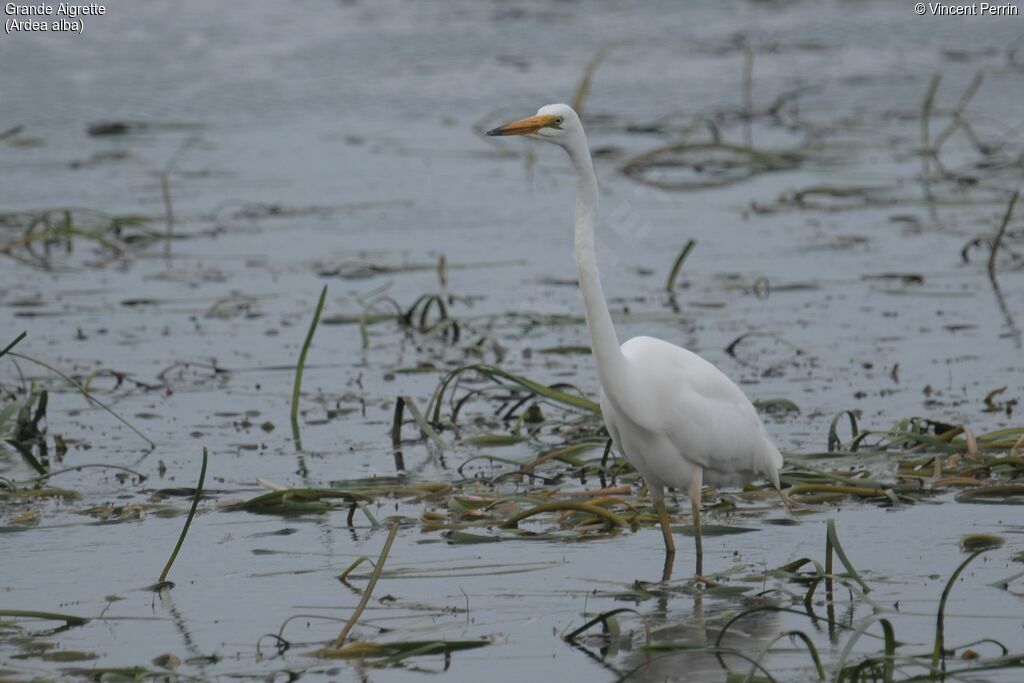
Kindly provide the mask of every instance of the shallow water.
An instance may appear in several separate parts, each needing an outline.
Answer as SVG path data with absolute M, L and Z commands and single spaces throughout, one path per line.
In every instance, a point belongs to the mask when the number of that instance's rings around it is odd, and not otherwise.
M 87 240 L 42 268 L 0 254 L 0 344 L 28 330 L 17 351 L 43 359 L 82 381 L 97 369 L 115 369 L 157 390 L 97 374 L 89 388 L 158 445 L 155 449 L 41 368 L 0 358 L 0 385 L 13 391 L 21 372 L 51 389 L 47 426 L 70 446 L 58 468 L 88 463 L 130 465 L 150 478 L 141 484 L 95 468 L 57 476 L 51 484 L 80 491 L 81 500 L 1 505 L 4 548 L 0 569 L 0 608 L 56 611 L 103 619 L 45 638 L 61 650 L 95 653 L 96 659 L 75 663 L 10 658 L 2 672 L 20 679 L 75 668 L 145 666 L 165 651 L 190 660 L 179 671 L 201 677 L 293 671 L 390 681 L 445 667 L 441 657 L 414 658 L 388 669 L 347 662 L 321 664 L 301 655 L 336 636 L 340 622 L 293 620 L 284 634 L 295 646 L 278 658 L 267 635 L 294 613 L 347 619 L 359 597 L 333 578 L 358 556 L 376 556 L 386 535 L 357 514 L 350 530 L 343 511 L 286 517 L 217 510 L 215 504 L 263 493 L 255 477 L 296 488 L 397 473 L 389 434 L 396 395 L 425 406 L 444 369 L 479 359 L 544 382 L 570 382 L 593 397 L 597 387 L 589 356 L 542 353 L 548 347 L 586 345 L 571 256 L 572 178 L 560 150 L 484 138 L 473 131 L 572 96 L 585 65 L 604 44 L 622 40 L 596 71 L 585 114 L 603 196 L 602 269 L 621 337 L 650 333 L 683 344 L 718 364 L 756 400 L 788 398 L 801 412 L 769 420 L 769 430 L 792 462 L 825 449 L 831 415 L 854 408 L 866 428 L 882 429 L 916 414 L 983 433 L 1021 424 L 1007 409 L 986 412 L 985 396 L 1001 386 L 1000 403 L 1022 397 L 1020 318 L 1024 313 L 1020 218 L 1010 227 L 996 291 L 986 274 L 984 246 L 960 255 L 972 238 L 993 236 L 1021 172 L 1019 19 L 920 18 L 896 3 L 818 6 L 795 3 L 621 5 L 617 3 L 305 3 L 286 6 L 188 2 L 144 6 L 114 2 L 78 36 L 5 36 L 0 42 L 4 104 L 0 128 L 25 127 L 0 144 L 0 211 L 69 207 L 147 216 L 159 232 L 165 224 L 160 172 L 169 178 L 177 240 L 138 247 L 107 263 Z M 707 643 L 730 616 L 759 603 L 762 589 L 785 605 L 792 587 L 769 577 L 741 596 L 707 593 L 638 598 L 631 585 L 661 578 L 661 536 L 653 527 L 589 541 L 451 545 L 417 520 L 439 501 L 378 500 L 372 512 L 406 519 L 386 566 L 417 573 L 383 577 L 362 620 L 356 633 L 368 638 L 389 627 L 396 639 L 494 639 L 490 647 L 452 654 L 449 672 L 460 677 L 587 676 L 609 681 L 636 668 L 635 680 L 724 680 L 722 664 L 704 650 L 657 658 L 642 649 L 646 622 L 654 639 Z M 1021 651 L 1020 598 L 990 584 L 1020 570 L 1019 507 L 959 504 L 945 496 L 891 510 L 852 501 L 815 507 L 791 527 L 764 523 L 788 516 L 775 505 L 708 513 L 708 522 L 755 527 L 757 532 L 705 539 L 706 574 L 742 567 L 734 582 L 801 557 L 824 561 L 824 519 L 836 518 L 843 544 L 880 606 L 902 605 L 893 621 L 899 640 L 930 650 L 938 595 L 963 556 L 956 544 L 965 532 L 999 532 L 1010 540 L 971 565 L 949 598 L 947 644 L 991 637 Z M 797 108 L 751 122 L 754 146 L 808 151 L 799 167 L 692 193 L 663 191 L 627 178 L 617 169 L 633 155 L 676 140 L 694 119 L 712 120 L 726 141 L 744 143 L 741 35 L 752 45 L 754 107 L 802 86 Z M 466 297 L 451 312 L 497 343 L 472 356 L 470 333 L 455 348 L 387 323 L 371 325 L 366 349 L 356 324 L 337 324 L 381 288 L 404 306 L 439 287 L 435 265 L 442 254 L 449 264 L 447 290 Z M 208 493 L 173 570 L 170 601 L 141 589 L 156 580 L 184 520 L 151 513 L 112 525 L 81 513 L 92 506 L 146 503 L 156 489 L 195 486 L 202 447 L 210 449 Z M 988 71 L 964 114 L 996 152 L 982 156 L 961 133 L 946 142 L 941 160 L 959 179 L 921 183 L 921 109 L 932 74 L 941 73 L 932 138 L 980 68 Z M 459 481 L 458 463 L 481 452 L 528 459 L 538 443 L 482 449 L 461 441 L 441 457 L 407 424 L 402 455 L 411 481 Z M 619 651 L 592 657 L 559 638 L 604 609 L 634 607 L 644 618 L 624 616 Z M 793 208 L 779 197 L 812 186 L 877 187 L 878 206 L 837 211 Z M 330 291 L 305 372 L 300 454 L 287 424 L 293 369 L 321 286 Z M 815 630 L 806 617 L 772 612 L 752 617 L 732 645 L 754 657 L 782 630 Z M 781 679 L 814 678 L 805 651 L 782 640 L 764 662 Z M 685 263 L 675 311 L 662 287 L 673 259 L 690 237 L 698 244 Z M 34 474 L 14 449 L 0 450 L 0 477 L 24 481 Z M 86 127 L 101 120 L 143 123 L 123 136 L 89 136 Z M 508 313 L 574 316 L 565 324 L 527 325 Z M 845 641 L 815 632 L 823 657 L 836 661 Z M 843 597 L 848 624 L 871 613 L 868 603 Z M 676 579 L 691 568 L 691 541 L 681 537 Z M 0 638 L 5 660 L 26 647 L 13 636 Z M 358 263 L 400 269 L 351 278 Z M 729 343 L 752 330 L 779 336 L 750 338 L 729 355 Z M 36 527 L 13 521 L 31 507 L 42 512 Z M 465 473 L 491 477 L 491 465 L 473 464 Z M 422 363 L 437 365 L 434 372 L 398 372 Z M 994 671 L 985 679 L 1015 680 L 1015 673 Z M 0 224 L 4 244 L 18 235 Z M 186 509 L 187 491 L 169 502 Z

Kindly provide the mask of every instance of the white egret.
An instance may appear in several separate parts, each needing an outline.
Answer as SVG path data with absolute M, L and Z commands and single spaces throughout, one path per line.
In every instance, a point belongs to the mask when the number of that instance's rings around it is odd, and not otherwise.
M 620 345 L 598 276 L 594 232 L 598 201 L 598 186 L 582 123 L 574 110 L 566 104 L 550 104 L 539 109 L 536 115 L 493 128 L 487 135 L 500 136 L 521 135 L 558 144 L 568 153 L 576 174 L 575 257 L 588 330 L 601 386 L 600 404 L 606 427 L 617 450 L 625 456 L 647 483 L 658 513 L 666 550 L 666 575 L 670 569 L 675 550 L 664 494 L 665 486 L 687 491 L 691 502 L 695 534 L 697 575 L 702 575 L 702 546 L 700 514 L 702 484 L 733 485 L 764 476 L 779 490 L 779 472 L 784 459 L 770 439 L 756 410 L 740 388 L 711 363 L 691 351 L 653 337 L 637 336 Z

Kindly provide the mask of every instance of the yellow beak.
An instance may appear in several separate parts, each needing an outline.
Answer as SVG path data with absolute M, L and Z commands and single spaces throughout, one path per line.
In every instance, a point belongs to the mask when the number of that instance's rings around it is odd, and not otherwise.
M 530 117 L 508 123 L 493 129 L 487 132 L 487 136 L 527 135 L 536 133 L 541 129 L 547 127 L 557 127 L 557 121 L 558 117 L 553 115 L 536 115 Z

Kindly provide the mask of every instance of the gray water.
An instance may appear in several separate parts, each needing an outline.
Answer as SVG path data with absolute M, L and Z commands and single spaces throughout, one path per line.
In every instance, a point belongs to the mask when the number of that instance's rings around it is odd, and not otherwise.
M 129 465 L 150 478 L 141 483 L 95 468 L 59 475 L 49 483 L 82 492 L 80 500 L 0 503 L 1 539 L 0 608 L 66 612 L 95 620 L 45 638 L 61 650 L 95 653 L 96 659 L 73 663 L 8 658 L 27 649 L 21 637 L 53 625 L 26 622 L 0 633 L 1 674 L 21 680 L 84 668 L 145 666 L 164 652 L 189 660 L 179 673 L 200 677 L 269 676 L 285 670 L 333 678 L 412 679 L 445 668 L 441 657 L 414 658 L 384 669 L 343 661 L 324 665 L 301 654 L 333 640 L 341 623 L 302 617 L 284 629 L 294 648 L 279 657 L 263 637 L 295 613 L 347 619 L 359 597 L 333 578 L 359 556 L 377 557 L 386 534 L 358 514 L 349 530 L 344 510 L 286 518 L 218 510 L 218 504 L 262 493 L 257 477 L 291 488 L 397 474 L 389 432 L 396 395 L 409 395 L 424 407 L 445 369 L 478 359 L 545 382 L 570 382 L 595 397 L 598 383 L 588 356 L 541 354 L 545 348 L 588 344 L 579 321 L 530 328 L 506 313 L 579 316 L 571 249 L 572 176 L 560 149 L 481 137 L 478 131 L 573 96 L 585 66 L 604 45 L 619 43 L 596 70 L 584 113 L 602 192 L 601 270 L 621 338 L 650 333 L 694 349 L 723 369 L 755 400 L 790 399 L 801 412 L 768 420 L 769 432 L 791 460 L 825 449 L 831 415 L 853 408 L 866 428 L 885 429 L 906 416 L 924 416 L 984 433 L 1021 424 L 1008 410 L 985 412 L 985 395 L 1005 385 L 1000 402 L 1022 397 L 1020 317 L 1024 314 L 1020 219 L 1011 224 L 995 290 L 987 274 L 985 247 L 960 253 L 973 238 L 992 236 L 1021 177 L 1021 18 L 917 17 L 907 3 L 601 3 L 553 2 L 203 3 L 112 3 L 79 34 L 0 36 L 0 129 L 24 128 L 0 143 L 0 212 L 68 207 L 146 216 L 164 230 L 161 172 L 169 179 L 177 237 L 108 261 L 85 240 L 44 269 L 0 253 L 0 346 L 26 329 L 20 350 L 82 380 L 98 369 L 126 373 L 156 390 L 96 374 L 90 390 L 157 444 L 152 453 L 138 436 L 40 367 L 0 359 L 0 385 L 12 391 L 23 373 L 51 390 L 47 426 L 70 446 L 58 468 L 88 463 Z M 411 574 L 382 579 L 356 633 L 376 639 L 493 639 L 492 646 L 451 655 L 449 675 L 505 680 L 529 677 L 613 680 L 638 667 L 630 680 L 725 680 L 723 665 L 705 650 L 657 656 L 641 649 L 645 639 L 707 643 L 727 620 L 781 582 L 754 577 L 745 596 L 678 594 L 656 601 L 622 597 L 637 580 L 657 582 L 662 572 L 662 535 L 653 527 L 592 541 L 451 545 L 417 521 L 435 502 L 377 500 L 374 515 L 406 519 L 386 566 Z M 947 495 L 891 510 L 853 501 L 815 507 L 795 525 L 767 525 L 764 508 L 707 514 L 709 523 L 756 526 L 756 533 L 705 538 L 705 574 L 742 566 L 748 577 L 804 556 L 823 561 L 825 519 L 835 518 L 846 550 L 911 651 L 930 651 L 938 595 L 963 556 L 956 544 L 966 532 L 998 532 L 1010 541 L 970 566 L 947 604 L 947 644 L 994 637 L 1019 653 L 1023 646 L 1020 597 L 990 584 L 1020 571 L 1020 508 L 957 504 Z M 778 121 L 759 116 L 749 128 L 754 147 L 810 153 L 798 167 L 700 191 L 665 191 L 624 176 L 618 169 L 633 155 L 679 139 L 692 121 L 708 120 L 732 143 L 744 143 L 742 36 L 753 49 L 752 100 L 759 111 L 783 93 L 806 87 Z M 496 323 L 481 357 L 387 323 L 371 325 L 365 349 L 357 325 L 336 323 L 361 313 L 364 298 L 383 291 L 404 305 L 440 286 L 434 265 L 445 255 L 454 316 Z M 181 528 L 183 516 L 102 523 L 82 512 L 95 506 L 145 504 L 156 489 L 195 486 L 202 447 L 211 454 L 204 501 L 173 569 L 170 598 L 141 590 L 156 579 Z M 942 164 L 959 179 L 921 183 L 921 110 L 932 76 L 940 73 L 931 136 L 947 125 L 950 111 L 982 68 L 986 77 L 965 112 L 981 140 L 1001 149 L 985 157 L 959 132 L 942 148 Z M 458 481 L 457 463 L 482 452 L 527 459 L 538 444 L 483 449 L 460 442 L 440 459 L 409 425 L 403 454 L 410 481 Z M 559 638 L 602 610 L 631 606 L 617 650 L 600 661 Z M 854 210 L 796 210 L 779 197 L 813 186 L 868 187 L 888 202 Z M 305 370 L 300 454 L 287 424 L 293 368 L 322 285 L 329 297 Z M 805 616 L 764 612 L 741 623 L 732 645 L 753 657 L 783 630 L 815 630 Z M 804 649 L 783 639 L 764 663 L 780 680 L 814 680 Z M 673 310 L 662 283 L 686 240 L 695 239 Z M 24 481 L 35 474 L 13 449 L 0 448 L 0 477 Z M 135 123 L 127 135 L 89 136 L 86 127 L 105 120 Z M 371 277 L 349 278 L 355 263 L 400 267 Z M 825 659 L 835 661 L 844 644 L 814 632 Z M 691 543 L 681 536 L 677 578 L 691 567 Z M 868 603 L 850 599 L 849 623 L 872 613 Z M 732 357 L 725 347 L 748 331 L 778 336 L 749 338 Z M 37 527 L 11 521 L 31 508 L 41 512 Z M 1013 670 L 980 674 L 983 679 L 1017 680 Z M 395 372 L 424 363 L 438 367 L 433 372 Z M 709 126 L 700 124 L 689 139 L 707 140 Z M 19 235 L 0 224 L 4 244 Z M 773 506 L 766 519 L 788 518 Z

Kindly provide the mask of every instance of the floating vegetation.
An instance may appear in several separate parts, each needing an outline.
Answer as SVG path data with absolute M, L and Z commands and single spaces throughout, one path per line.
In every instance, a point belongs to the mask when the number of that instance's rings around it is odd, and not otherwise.
M 719 142 L 690 143 L 682 142 L 656 148 L 633 157 L 622 166 L 621 171 L 633 180 L 665 190 L 694 190 L 721 186 L 740 182 L 762 173 L 795 169 L 804 161 L 805 155 L 798 151 L 769 152 L 748 146 Z
M 391 664 L 396 664 L 407 658 L 432 655 L 443 655 L 446 659 L 454 652 L 476 649 L 491 644 L 489 640 L 465 640 L 461 641 L 434 640 L 428 641 L 383 642 L 367 641 L 357 641 L 341 647 L 324 648 L 308 653 L 308 656 L 324 659 L 358 659 L 362 660 L 387 659 Z
M 36 213 L 12 213 L 0 214 L 0 253 L 27 265 L 46 270 L 68 269 L 77 266 L 100 267 L 127 255 L 129 251 L 164 239 L 164 234 L 148 227 L 150 222 L 146 217 L 130 215 L 114 215 L 95 210 L 75 208 L 55 208 Z M 92 257 L 87 261 L 75 261 L 84 255 Z M 92 246 L 92 251 L 82 249 L 82 243 Z
M 285 489 L 264 494 L 243 502 L 231 503 L 223 506 L 223 510 L 241 510 L 263 514 L 307 514 L 311 512 L 325 512 L 338 507 L 333 501 L 340 501 L 349 506 L 356 506 L 360 503 L 372 500 L 368 495 L 333 489 Z

